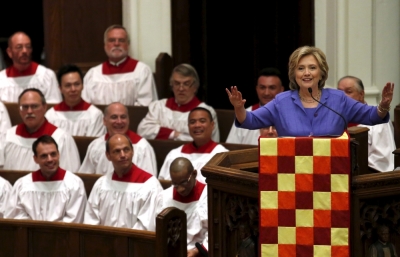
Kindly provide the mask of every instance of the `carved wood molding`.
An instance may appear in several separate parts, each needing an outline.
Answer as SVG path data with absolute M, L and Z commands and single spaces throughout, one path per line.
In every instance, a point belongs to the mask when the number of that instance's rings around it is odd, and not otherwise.
M 177 219 L 171 219 L 168 223 L 167 231 L 168 235 L 167 244 L 173 246 L 171 247 L 175 247 L 178 240 L 180 236 L 182 228 L 182 224 L 180 219 L 176 218 Z

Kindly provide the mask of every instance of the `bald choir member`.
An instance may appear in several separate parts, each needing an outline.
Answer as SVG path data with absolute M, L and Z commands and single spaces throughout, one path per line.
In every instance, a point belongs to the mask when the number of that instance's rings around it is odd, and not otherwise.
M 97 180 L 92 190 L 86 207 L 84 223 L 89 224 L 110 226 L 155 231 L 155 209 L 156 196 L 163 190 L 157 178 L 142 170 L 132 163 L 132 156 L 134 153 L 129 137 L 123 134 L 116 134 L 107 139 L 106 146 L 106 153 L 107 158 L 112 164 L 114 168 L 113 172 L 105 174 Z
M 207 197 L 207 186 L 196 179 L 198 172 L 193 167 L 190 161 L 186 158 L 182 157 L 178 157 L 170 164 L 170 174 L 172 185 L 157 196 L 157 213 L 159 213 L 166 208 L 172 206 L 185 211 L 187 218 L 187 244 L 188 256 L 198 256 L 198 251 L 195 245 L 196 242 L 201 243 L 208 249 L 208 220 Z
M 153 175 L 157 175 L 157 165 L 155 155 L 153 148 L 148 141 L 129 129 L 129 118 L 128 109 L 120 103 L 112 103 L 105 108 L 104 113 L 104 124 L 107 129 L 107 134 L 104 135 L 92 141 L 89 146 L 84 160 L 79 171 L 81 173 L 104 174 L 113 172 L 113 167 L 111 162 L 106 158 L 105 151 L 105 141 L 111 136 L 117 134 L 124 134 L 129 137 L 135 153 L 132 157 L 132 162 L 141 169 Z
M 169 168 L 173 160 L 174 160 L 178 157 L 184 157 L 190 160 L 197 171 L 199 171 L 197 180 L 205 184 L 205 178 L 201 174 L 201 168 L 217 153 L 229 151 L 223 146 L 213 141 L 211 137 L 215 122 L 213 121 L 211 113 L 207 108 L 197 107 L 190 111 L 188 119 L 188 129 L 193 141 L 183 145 L 170 151 L 166 157 L 159 174 L 159 179 L 171 180 L 170 175 Z
M 58 103 L 62 100 L 61 95 L 57 87 L 57 82 L 55 74 L 52 70 L 32 61 L 32 46 L 30 38 L 26 33 L 20 31 L 13 34 L 8 40 L 8 44 L 7 53 L 13 63 L 10 67 L 1 71 L 0 74 L 0 101 L 18 103 L 18 97 L 23 90 L 29 88 L 36 88 L 43 92 L 43 93 L 48 103 Z
M 70 171 L 66 170 L 59 166 L 60 155 L 57 144 L 51 136 L 45 135 L 40 137 L 33 143 L 32 148 L 34 154 L 33 159 L 39 165 L 40 169 L 21 178 L 16 181 L 11 192 L 7 198 L 4 217 L 6 218 L 69 222 L 79 223 L 83 222 L 84 212 L 87 199 L 84 185 L 81 179 Z

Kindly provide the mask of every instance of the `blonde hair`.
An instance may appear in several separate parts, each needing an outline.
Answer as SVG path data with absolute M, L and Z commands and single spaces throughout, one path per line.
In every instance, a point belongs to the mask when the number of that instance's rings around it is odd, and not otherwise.
M 303 46 L 296 49 L 290 56 L 288 65 L 289 87 L 292 90 L 298 90 L 299 88 L 296 82 L 295 77 L 295 72 L 299 62 L 301 58 L 305 56 L 310 55 L 314 56 L 318 63 L 321 73 L 321 79 L 319 82 L 318 87 L 319 89 L 323 88 L 328 77 L 329 68 L 327 63 L 325 54 L 318 48 L 310 46 Z

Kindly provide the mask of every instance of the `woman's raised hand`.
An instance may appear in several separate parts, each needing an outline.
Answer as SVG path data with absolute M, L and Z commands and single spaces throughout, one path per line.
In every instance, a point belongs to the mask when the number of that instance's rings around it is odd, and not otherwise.
M 238 108 L 244 108 L 244 105 L 246 101 L 245 99 L 242 99 L 242 95 L 240 91 L 239 92 L 236 86 L 231 86 L 231 90 L 229 91 L 230 90 L 226 88 L 226 91 L 228 95 L 229 99 L 231 103 L 235 109 Z
M 381 108 L 386 109 L 390 109 L 390 105 L 392 100 L 394 87 L 394 83 L 388 82 L 387 82 L 382 91 L 382 98 L 380 104 L 379 104 Z

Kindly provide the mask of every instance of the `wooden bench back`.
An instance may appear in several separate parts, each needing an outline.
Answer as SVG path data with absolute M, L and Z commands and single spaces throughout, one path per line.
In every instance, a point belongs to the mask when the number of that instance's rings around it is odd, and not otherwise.
M 25 220 L 20 220 L 0 219 L 0 235 L 1 241 L 0 256 L 11 256 L 15 257 L 38 256 L 50 257 L 57 256 L 114 256 L 125 257 L 138 256 L 161 257 L 182 257 L 187 256 L 186 244 L 186 214 L 182 211 L 174 207 L 170 207 L 161 212 L 156 219 L 156 232 L 101 226 L 97 226 L 82 224 Z
M 163 140 L 159 140 L 147 140 L 152 146 L 155 152 L 157 164 L 158 171 L 160 170 L 163 163 L 167 155 L 171 150 L 189 142 L 183 141 Z M 96 138 L 92 137 L 74 137 L 76 143 L 78 148 L 81 161 L 83 161 L 87 151 L 88 145 Z M 246 149 L 251 148 L 255 148 L 258 146 L 250 145 L 234 144 L 222 143 L 223 146 L 232 151 L 233 150 Z
M 84 184 L 87 196 L 88 198 L 94 185 L 97 180 L 97 179 L 102 176 L 98 174 L 89 174 L 75 173 L 77 176 L 81 178 Z M 20 178 L 32 172 L 28 171 L 24 171 L 8 170 L 0 170 L 0 177 L 2 177 L 7 180 L 13 185 Z M 163 189 L 165 189 L 171 186 L 171 181 L 167 180 L 159 180 L 160 184 L 162 185 Z

